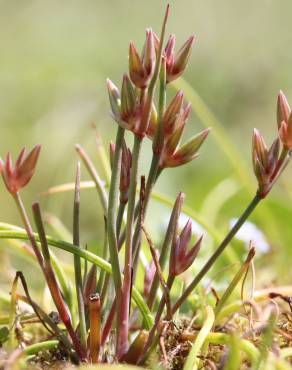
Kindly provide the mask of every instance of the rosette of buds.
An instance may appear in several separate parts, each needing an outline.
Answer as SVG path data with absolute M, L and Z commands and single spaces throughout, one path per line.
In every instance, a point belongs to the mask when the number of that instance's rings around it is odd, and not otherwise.
M 26 186 L 31 179 L 35 171 L 35 170 L 41 147 L 40 145 L 36 145 L 28 155 L 25 148 L 22 149 L 15 163 L 15 166 L 13 166 L 11 155 L 10 153 L 7 154 L 5 164 L 0 158 L 0 172 L 2 175 L 5 185 L 7 189 L 10 193 L 17 193 L 22 188 Z
M 203 236 L 199 237 L 199 238 L 196 242 L 190 249 L 188 248 L 192 237 L 192 221 L 189 219 L 181 232 L 179 236 L 177 236 L 175 241 L 173 244 L 172 250 L 170 258 L 169 269 L 169 274 L 172 276 L 176 276 L 181 274 L 187 270 L 192 264 L 196 258 L 200 250 Z
M 198 156 L 198 151 L 210 132 L 210 129 L 206 129 L 194 136 L 181 146 L 180 145 L 181 140 L 191 109 L 191 104 L 184 104 L 184 95 L 182 91 L 178 91 L 167 107 L 163 115 L 162 121 L 163 129 L 163 139 L 154 149 L 154 153 L 157 152 L 160 156 L 160 168 L 173 167 L 180 166 L 192 160 Z M 147 133 L 150 138 L 154 140 L 157 128 L 157 120 L 151 120 Z
M 289 152 L 292 148 L 292 118 L 290 106 L 285 96 L 282 91 L 279 92 L 277 103 L 277 114 L 278 136 L 269 148 L 267 146 L 264 139 L 257 129 L 254 129 L 253 135 L 252 156 L 254 171 L 258 181 L 258 193 L 260 197 L 264 198 L 269 192 L 275 182 L 290 159 L 290 154 Z

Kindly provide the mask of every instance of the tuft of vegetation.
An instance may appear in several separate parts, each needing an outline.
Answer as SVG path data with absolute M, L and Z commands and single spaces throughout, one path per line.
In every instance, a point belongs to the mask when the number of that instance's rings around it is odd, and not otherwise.
M 288 369 L 292 351 L 290 345 L 292 338 L 291 314 L 285 310 L 292 306 L 289 288 L 273 288 L 252 292 L 250 299 L 244 299 L 244 286 L 249 269 L 255 276 L 253 262 L 255 248 L 252 243 L 244 260 L 220 297 L 214 287 L 208 295 L 200 284 L 254 210 L 268 195 L 289 162 L 292 148 L 292 114 L 287 100 L 281 91 L 278 96 L 277 113 L 277 136 L 269 148 L 258 130 L 254 129 L 252 141 L 252 161 L 258 187 L 246 208 L 224 237 L 218 236 L 206 222 L 196 218 L 218 243 L 217 247 L 197 271 L 185 278 L 199 255 L 205 241 L 202 235 L 193 235 L 193 221 L 190 217 L 181 228 L 182 213 L 187 213 L 182 191 L 171 204 L 172 209 L 165 232 L 161 237 L 159 249 L 153 241 L 147 225 L 150 198 L 155 195 L 154 187 L 159 178 L 169 169 L 186 164 L 198 157 L 198 152 L 211 130 L 207 128 L 180 144 L 192 105 L 185 103 L 183 91 L 179 91 L 169 100 L 169 86 L 182 75 L 186 68 L 194 41 L 193 35 L 176 52 L 174 34 L 164 43 L 169 10 L 168 5 L 159 38 L 151 29 L 146 29 L 146 39 L 141 54 L 131 42 L 129 48 L 129 73 L 123 76 L 121 90 L 109 79 L 107 85 L 112 118 L 117 124 L 116 142 L 110 144 L 108 159 L 99 152 L 104 169 L 111 168 L 109 182 L 105 183 L 84 148 L 76 144 L 76 151 L 81 160 L 77 162 L 75 183 L 58 187 L 57 191 L 74 190 L 71 242 L 49 236 L 46 232 L 46 218 L 38 201 L 32 204 L 34 227 L 21 196 L 22 189 L 27 186 L 34 175 L 41 149 L 38 144 L 28 154 L 24 148 L 13 165 L 10 152 L 0 163 L 0 171 L 5 185 L 15 203 L 24 227 L 0 223 L 0 239 L 23 242 L 19 247 L 26 256 L 37 263 L 57 312 L 48 312 L 31 294 L 23 272 L 17 271 L 12 284 L 10 299 L 3 295 L 3 300 L 10 310 L 8 315 L 0 317 L 0 329 L 1 361 L 5 369 L 20 367 L 50 368 L 54 366 L 68 368 L 70 362 L 77 365 L 109 363 L 137 365 L 157 368 L 193 370 L 202 368 L 235 369 Z M 104 219 L 104 243 L 101 254 L 89 251 L 80 241 L 80 216 L 81 190 L 89 185 L 81 181 L 81 161 L 91 177 L 102 207 Z M 142 144 L 149 138 L 152 143 L 151 165 L 147 176 L 140 176 L 139 168 Z M 74 255 L 74 280 L 70 282 L 61 260 L 52 252 L 51 246 Z M 242 292 L 240 301 L 228 302 L 240 283 Z M 51 221 L 60 236 L 65 234 L 61 224 Z M 145 272 L 142 285 L 137 278 L 142 267 Z M 151 260 L 145 265 L 145 247 Z M 132 150 L 128 145 L 130 135 L 134 137 Z M 36 329 L 26 330 L 31 323 Z

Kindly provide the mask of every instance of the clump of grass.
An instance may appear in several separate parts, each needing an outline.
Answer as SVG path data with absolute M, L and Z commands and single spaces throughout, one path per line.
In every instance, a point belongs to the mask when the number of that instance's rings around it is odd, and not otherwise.
M 154 354 L 160 349 L 162 364 L 169 368 L 183 367 L 188 370 L 217 363 L 222 368 L 231 369 L 247 364 L 259 369 L 270 360 L 278 368 L 285 368 L 286 363 L 275 356 L 271 350 L 277 319 L 275 310 L 271 311 L 261 330 L 251 340 L 245 339 L 240 330 L 228 333 L 223 319 L 230 317 L 227 304 L 228 298 L 247 272 L 252 262 L 255 251 L 252 247 L 245 260 L 221 298 L 216 296 L 217 302 L 214 308 L 209 306 L 201 312 L 195 327 L 190 319 L 184 319 L 176 313 L 183 307 L 186 311 L 189 298 L 260 202 L 264 200 L 289 162 L 292 145 L 292 117 L 289 105 L 283 93 L 279 93 L 277 114 L 278 134 L 269 149 L 258 131 L 254 129 L 252 157 L 254 170 L 258 183 L 254 196 L 234 225 L 202 267 L 180 294 L 174 293 L 173 287 L 180 278 L 193 264 L 203 244 L 203 234 L 194 242 L 192 238 L 192 223 L 189 219 L 181 231 L 179 225 L 185 196 L 180 192 L 176 198 L 160 250 L 156 248 L 147 229 L 148 206 L 155 184 L 166 170 L 183 165 L 197 158 L 199 150 L 209 134 L 208 128 L 181 144 L 181 140 L 191 108 L 190 104 L 184 103 L 184 93 L 180 91 L 168 102 L 168 86 L 182 75 L 187 65 L 194 41 L 193 35 L 175 52 L 175 36 L 171 35 L 165 45 L 166 28 L 169 11 L 167 6 L 160 37 L 150 29 L 146 29 L 146 38 L 142 53 L 138 52 L 133 42 L 129 47 L 129 73 L 124 75 L 120 91 L 109 79 L 107 85 L 112 116 L 117 125 L 116 141 L 110 145 L 110 155 L 111 173 L 107 189 L 87 153 L 80 145 L 76 145 L 77 152 L 94 183 L 101 203 L 105 222 L 104 253 L 100 256 L 86 250 L 80 243 L 81 165 L 77 163 L 72 226 L 72 244 L 64 241 L 58 241 L 46 235 L 41 208 L 38 202 L 32 205 L 36 234 L 34 230 L 21 197 L 21 189 L 27 185 L 34 174 L 41 147 L 37 145 L 28 155 L 23 148 L 14 166 L 9 152 L 5 161 L 0 160 L 0 169 L 5 185 L 15 202 L 23 223 L 24 230 L 11 225 L 1 224 L 0 238 L 29 240 L 29 244 L 26 249 L 39 265 L 58 313 L 56 321 L 31 298 L 23 273 L 18 272 L 11 293 L 11 311 L 7 322 L 10 330 L 8 345 L 13 352 L 11 356 L 33 355 L 39 351 L 59 346 L 74 363 L 123 363 L 143 365 L 150 364 Z M 25 341 L 16 337 L 17 302 L 23 300 L 31 306 L 37 319 L 50 334 L 50 340 L 25 346 Z M 74 253 L 75 298 L 66 279 L 61 263 L 51 251 L 49 245 Z M 152 256 L 152 264 L 146 271 L 144 282 L 144 298 L 134 286 L 142 252 L 141 247 L 143 236 L 145 236 Z M 148 176 L 140 176 L 139 170 L 141 147 L 146 139 L 152 140 L 152 155 Z M 18 278 L 22 284 L 26 295 L 19 295 L 17 286 Z M 133 149 L 129 148 L 127 143 L 129 134 L 134 136 Z M 269 297 L 284 297 L 275 293 Z M 233 329 L 240 326 L 234 322 Z M 163 295 L 158 299 L 160 289 Z

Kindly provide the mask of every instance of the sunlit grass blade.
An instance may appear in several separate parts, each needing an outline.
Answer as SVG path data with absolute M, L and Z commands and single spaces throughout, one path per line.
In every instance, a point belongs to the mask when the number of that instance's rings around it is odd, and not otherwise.
M 209 333 L 212 329 L 214 323 L 215 317 L 213 310 L 210 306 L 206 306 L 206 316 L 203 324 L 202 327 L 198 333 L 195 340 L 192 345 L 192 347 L 188 356 L 185 363 L 183 370 L 197 370 L 199 365 L 199 359 L 196 357 L 199 355 L 200 351 L 204 344 Z

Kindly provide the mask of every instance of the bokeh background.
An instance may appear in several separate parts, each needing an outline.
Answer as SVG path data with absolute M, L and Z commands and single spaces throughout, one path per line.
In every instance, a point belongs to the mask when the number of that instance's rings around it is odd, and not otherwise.
M 48 212 L 54 212 L 71 229 L 72 193 L 60 194 L 44 197 L 38 194 L 55 185 L 73 181 L 77 157 L 74 148 L 75 143 L 80 142 L 91 155 L 98 169 L 102 171 L 96 147 L 94 124 L 106 147 L 114 137 L 116 125 L 110 118 L 105 82 L 108 76 L 119 86 L 123 72 L 127 71 L 128 42 L 133 39 L 139 48 L 144 43 L 145 28 L 151 26 L 158 34 L 166 5 L 166 1 L 96 0 L 72 1 L 1 0 L 0 5 L 0 151 L 2 157 L 9 149 L 15 157 L 22 146 L 32 147 L 36 142 L 42 144 L 42 152 L 36 175 L 30 185 L 22 192 L 27 206 L 35 199 L 41 199 L 42 207 Z M 193 112 L 189 122 L 187 134 L 195 133 L 206 126 L 212 126 L 213 130 L 198 159 L 183 167 L 165 172 L 156 187 L 158 191 L 173 198 L 180 189 L 187 193 L 186 203 L 221 232 L 226 231 L 231 219 L 238 217 L 256 189 L 251 162 L 251 136 L 253 127 L 259 128 L 270 143 L 276 133 L 276 98 L 280 88 L 292 102 L 291 0 L 262 0 L 256 1 L 181 0 L 170 1 L 171 9 L 168 32 L 177 34 L 177 46 L 181 45 L 191 33 L 197 39 L 184 77 L 188 84 L 187 97 L 193 102 Z M 270 248 L 269 252 L 258 260 L 259 275 L 263 285 L 272 282 L 284 284 L 291 282 L 292 214 L 292 172 L 289 166 L 280 182 L 275 187 L 269 199 L 254 213 L 252 220 L 263 233 Z M 103 242 L 103 224 L 98 200 L 93 189 L 82 192 L 82 241 L 90 245 Z M 21 224 L 14 205 L 1 182 L 0 187 L 0 221 Z M 1 280 L 8 282 L 17 267 L 29 271 L 31 267 L 15 256 L 6 242 L 1 242 L 0 256 L 11 269 Z M 150 208 L 151 216 L 149 222 L 155 240 L 160 240 L 159 226 L 170 210 L 153 202 Z M 150 142 L 145 147 L 141 173 L 147 173 L 151 151 Z M 174 95 L 175 89 L 184 86 L 185 81 L 178 81 L 168 96 Z M 84 169 L 83 179 L 90 179 Z

